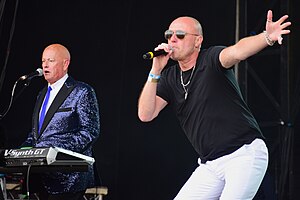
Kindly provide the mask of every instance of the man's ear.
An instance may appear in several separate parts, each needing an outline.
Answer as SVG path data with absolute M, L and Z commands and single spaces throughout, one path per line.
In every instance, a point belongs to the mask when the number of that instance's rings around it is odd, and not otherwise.
M 64 67 L 64 71 L 66 71 L 67 70 L 70 63 L 70 60 L 69 59 L 65 59 L 63 62 Z
M 196 48 L 200 48 L 203 41 L 203 36 L 199 35 L 201 36 L 197 36 L 195 46 Z

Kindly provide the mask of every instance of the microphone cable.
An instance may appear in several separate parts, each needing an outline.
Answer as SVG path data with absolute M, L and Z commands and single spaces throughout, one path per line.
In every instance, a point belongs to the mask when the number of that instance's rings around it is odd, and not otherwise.
M 15 89 L 19 81 L 21 80 L 23 81 L 24 79 L 21 78 L 24 76 L 22 76 L 14 83 L 13 88 L 11 94 L 10 101 L 8 107 L 3 113 L 4 114 L 0 114 L 0 120 L 3 119 L 10 109 L 12 105 L 13 99 L 14 101 L 14 97 Z M 25 79 L 25 81 L 24 86 L 26 86 L 22 88 L 16 96 L 15 100 L 16 99 L 19 97 L 19 96 L 28 85 L 29 87 L 30 81 L 32 79 Z
M 16 0 L 14 11 L 12 22 L 10 30 L 10 32 L 7 47 L 6 54 L 4 62 L 4 64 L 1 75 L 0 76 L 0 92 L 2 91 L 2 87 L 5 76 L 5 72 L 6 70 L 9 57 L 10 53 L 11 45 L 13 37 L 15 30 L 16 21 L 18 8 L 19 2 L 19 0 Z M 0 20 L 2 20 L 2 16 L 3 10 L 1 10 L 1 13 Z M 4 6 L 5 2 L 5 1 L 3 1 L 4 3 L 0 6 Z M 2 8 L 4 9 L 4 7 Z M 1 2 L 2 3 L 2 0 Z
M 14 95 L 15 89 L 17 84 L 20 79 L 18 79 L 14 84 L 11 95 L 9 105 L 7 109 L 2 113 L 4 114 L 0 114 L 0 120 L 3 119 L 8 112 L 11 107 Z
M 30 193 L 29 184 L 30 170 L 32 165 L 30 163 L 28 166 L 26 178 L 26 184 L 27 192 L 26 193 L 28 200 L 30 200 Z

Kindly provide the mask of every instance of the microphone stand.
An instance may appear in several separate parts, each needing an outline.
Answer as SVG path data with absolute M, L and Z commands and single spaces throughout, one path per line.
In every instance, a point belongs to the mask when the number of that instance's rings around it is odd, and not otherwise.
M 12 103 L 14 99 L 14 97 L 15 89 L 17 85 L 20 80 L 23 80 L 21 76 L 14 84 L 12 91 L 10 100 L 8 108 L 2 113 L 4 114 L 0 114 L 0 120 L 2 120 L 6 115 L 10 109 L 12 105 Z M 19 97 L 19 96 L 28 85 L 29 87 L 30 81 L 30 79 L 28 79 L 24 84 L 25 88 L 24 86 L 18 94 L 17 94 L 16 98 Z

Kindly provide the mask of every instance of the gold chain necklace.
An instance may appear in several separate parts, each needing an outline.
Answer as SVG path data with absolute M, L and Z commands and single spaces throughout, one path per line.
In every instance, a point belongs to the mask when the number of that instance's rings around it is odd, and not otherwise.
M 185 93 L 184 96 L 185 100 L 187 99 L 188 93 L 188 89 L 187 87 L 190 83 L 194 72 L 195 66 L 196 65 L 194 65 L 189 79 L 187 83 L 185 84 L 183 81 L 183 74 L 182 69 L 180 72 L 181 84 L 183 88 Z

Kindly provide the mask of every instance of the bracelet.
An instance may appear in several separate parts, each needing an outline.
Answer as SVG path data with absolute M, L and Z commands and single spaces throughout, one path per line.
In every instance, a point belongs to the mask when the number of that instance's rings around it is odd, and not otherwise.
M 275 42 L 276 41 L 274 41 L 270 38 L 268 33 L 266 31 L 262 31 L 264 32 L 266 41 L 269 46 L 273 46 Z
M 159 81 L 160 77 L 160 75 L 157 75 L 150 73 L 149 72 L 148 81 L 149 82 L 157 83 Z

